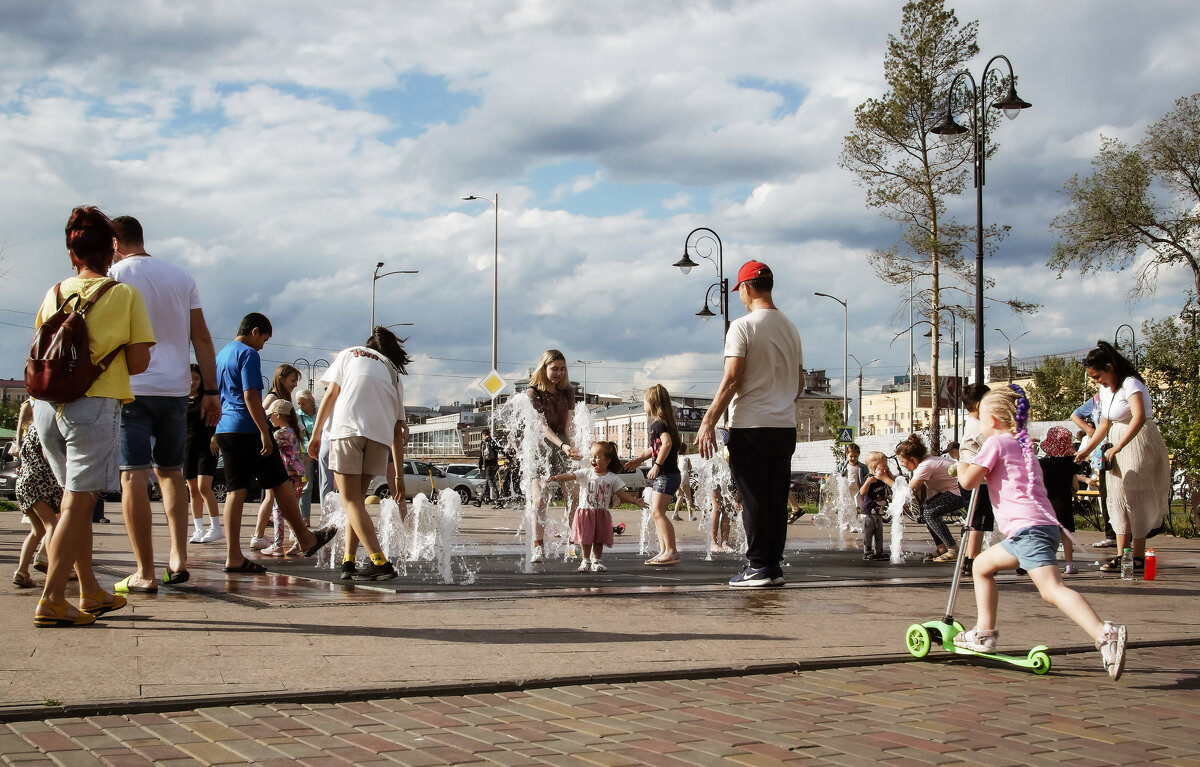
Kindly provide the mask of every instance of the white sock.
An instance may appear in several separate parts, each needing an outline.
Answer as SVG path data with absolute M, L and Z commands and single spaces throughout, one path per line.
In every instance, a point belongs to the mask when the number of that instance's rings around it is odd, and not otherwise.
M 193 517 L 192 519 L 194 531 L 197 532 L 202 532 L 204 528 L 203 529 L 202 519 Z
M 209 517 L 210 529 L 221 530 L 221 519 L 218 515 L 214 517 Z

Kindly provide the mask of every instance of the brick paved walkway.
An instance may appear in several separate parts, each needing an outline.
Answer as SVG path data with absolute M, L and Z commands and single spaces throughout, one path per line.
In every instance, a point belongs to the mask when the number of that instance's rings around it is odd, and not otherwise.
M 1054 670 L 1046 677 L 957 659 L 719 679 L 555 687 L 508 693 L 378 700 L 340 704 L 213 707 L 174 713 L 58 719 L 0 724 L 0 753 L 5 764 L 131 767 L 150 764 L 177 766 L 249 763 L 264 765 L 466 765 L 717 766 L 766 767 L 788 763 L 851 765 L 1102 765 L 1123 764 L 1200 765 L 1200 675 L 1193 646 L 1132 649 L 1126 675 L 1119 684 L 1108 681 L 1093 653 L 1054 657 Z

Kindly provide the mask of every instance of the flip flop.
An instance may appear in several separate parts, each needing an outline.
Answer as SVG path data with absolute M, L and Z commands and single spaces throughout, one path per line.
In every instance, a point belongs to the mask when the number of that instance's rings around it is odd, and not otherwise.
M 648 566 L 670 566 L 680 564 L 680 559 L 676 557 L 672 559 L 660 559 L 656 557 L 645 561 L 644 564 Z
M 190 578 L 190 573 L 186 568 L 179 571 L 173 571 L 168 568 L 165 572 L 162 581 L 164 585 L 176 586 L 187 582 Z
M 132 574 L 124 579 L 114 584 L 113 591 L 120 593 L 144 593 L 153 594 L 158 592 L 158 585 L 156 584 L 149 586 L 131 585 L 130 581 L 136 576 Z
M 312 557 L 323 547 L 331 541 L 337 535 L 337 528 L 331 525 L 326 527 L 313 531 L 316 541 L 313 545 L 303 550 L 304 557 Z
M 268 572 L 266 567 L 245 557 L 241 565 L 234 567 L 224 567 L 224 573 L 249 574 L 264 574 Z

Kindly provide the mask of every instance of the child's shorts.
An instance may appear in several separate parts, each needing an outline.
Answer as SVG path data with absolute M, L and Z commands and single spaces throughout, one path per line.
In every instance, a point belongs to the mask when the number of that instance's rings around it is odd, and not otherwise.
M 1057 525 L 1044 525 L 1023 528 L 1001 542 L 1004 549 L 1016 557 L 1021 568 L 1030 571 L 1038 567 L 1056 565 L 1058 548 L 1060 543 L 1060 533 Z
M 681 473 L 674 473 L 672 474 L 659 474 L 652 483 L 652 489 L 656 492 L 668 495 L 674 495 L 681 485 Z
M 613 525 L 610 511 L 606 509 L 580 508 L 575 513 L 571 527 L 572 540 L 583 547 L 598 544 L 609 547 L 613 546 Z

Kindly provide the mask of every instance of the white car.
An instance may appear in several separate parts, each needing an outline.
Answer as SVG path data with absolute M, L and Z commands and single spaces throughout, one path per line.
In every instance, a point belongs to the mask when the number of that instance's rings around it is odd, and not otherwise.
M 449 474 L 435 464 L 413 459 L 405 459 L 404 465 L 405 500 L 411 500 L 417 493 L 423 493 L 432 499 L 436 498 L 437 493 L 447 490 L 456 492 L 464 504 L 471 502 L 482 495 L 485 482 L 481 479 L 469 478 L 455 474 Z M 385 476 L 376 475 L 368 485 L 372 494 L 382 498 L 389 497 L 390 493 Z

